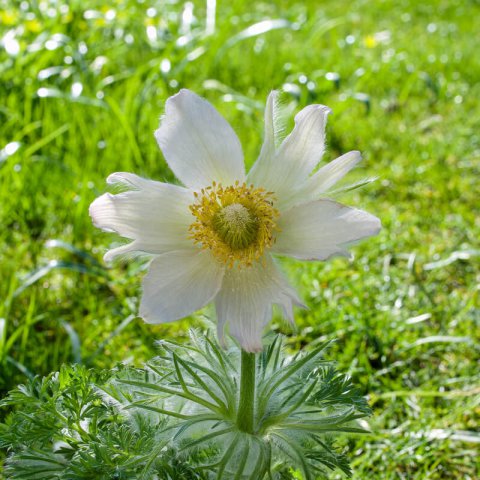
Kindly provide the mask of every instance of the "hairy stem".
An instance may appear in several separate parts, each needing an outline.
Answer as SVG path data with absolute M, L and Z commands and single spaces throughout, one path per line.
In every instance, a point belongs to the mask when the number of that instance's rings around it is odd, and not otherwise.
M 254 427 L 255 386 L 256 380 L 256 361 L 255 354 L 246 352 L 242 349 L 241 354 L 241 369 L 240 392 L 237 419 L 237 425 L 240 430 L 249 433 L 253 433 Z

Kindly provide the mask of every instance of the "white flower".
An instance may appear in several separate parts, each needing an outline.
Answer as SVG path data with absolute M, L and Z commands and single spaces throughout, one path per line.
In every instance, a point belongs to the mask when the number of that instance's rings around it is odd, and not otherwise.
M 106 252 L 105 261 L 127 253 L 144 252 L 154 256 L 144 282 L 139 315 L 148 323 L 161 323 L 179 320 L 214 300 L 217 314 L 219 338 L 223 339 L 225 325 L 246 352 L 256 352 L 262 349 L 261 332 L 271 318 L 273 304 L 280 306 L 286 317 L 293 321 L 293 304 L 301 305 L 300 299 L 281 273 L 272 255 L 286 255 L 305 260 L 324 260 L 334 255 L 347 255 L 346 246 L 360 239 L 377 234 L 381 223 L 375 216 L 322 197 L 328 190 L 362 159 L 358 151 L 349 152 L 311 174 L 323 155 L 325 122 L 330 110 L 321 104 L 305 107 L 296 117 L 294 128 L 277 149 L 274 122 L 277 93 L 272 91 L 267 101 L 265 116 L 265 138 L 259 157 L 249 173 L 245 173 L 241 144 L 232 128 L 207 101 L 186 89 L 166 101 L 166 111 L 155 137 L 170 167 L 184 187 L 144 179 L 130 173 L 113 173 L 106 182 L 127 186 L 127 191 L 115 195 L 106 193 L 91 203 L 90 214 L 96 227 L 119 233 L 133 242 Z

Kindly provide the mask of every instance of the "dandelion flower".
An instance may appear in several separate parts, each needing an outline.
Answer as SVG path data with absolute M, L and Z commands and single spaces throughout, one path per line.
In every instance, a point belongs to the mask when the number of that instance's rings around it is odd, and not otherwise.
M 309 105 L 296 115 L 294 130 L 278 145 L 275 125 L 276 91 L 269 94 L 265 114 L 265 138 L 258 159 L 247 174 L 245 170 L 241 145 L 233 129 L 210 103 L 188 90 L 183 90 L 166 101 L 166 110 L 155 136 L 169 166 L 183 186 L 173 185 L 145 179 L 131 173 L 114 173 L 107 178 L 108 184 L 120 184 L 128 190 L 118 194 L 105 193 L 91 204 L 90 214 L 96 227 L 114 232 L 133 241 L 105 253 L 106 261 L 135 251 L 154 256 L 144 280 L 139 314 L 147 323 L 163 323 L 178 320 L 214 301 L 216 309 L 219 339 L 223 340 L 225 326 L 247 353 L 262 350 L 262 331 L 271 319 L 273 305 L 278 305 L 289 320 L 293 322 L 293 305 L 301 305 L 301 300 L 281 272 L 273 256 L 289 256 L 303 260 L 325 260 L 336 255 L 348 256 L 347 245 L 378 233 L 381 221 L 369 213 L 343 205 L 325 197 L 328 190 L 362 159 L 359 152 L 353 150 L 313 172 L 324 152 L 325 123 L 330 109 L 321 105 Z

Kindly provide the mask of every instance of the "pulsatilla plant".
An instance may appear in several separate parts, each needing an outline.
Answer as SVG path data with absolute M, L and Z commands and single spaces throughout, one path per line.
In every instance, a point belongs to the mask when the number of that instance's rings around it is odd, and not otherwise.
M 326 343 L 288 357 L 280 337 L 272 334 L 262 339 L 263 330 L 270 321 L 274 304 L 293 323 L 293 306 L 302 306 L 301 299 L 282 273 L 275 256 L 289 256 L 302 260 L 325 260 L 335 255 L 349 256 L 347 248 L 351 243 L 378 233 L 381 221 L 369 213 L 329 200 L 328 191 L 361 160 L 359 152 L 349 152 L 315 171 L 324 150 L 324 130 L 329 108 L 321 105 L 306 106 L 295 118 L 295 129 L 280 142 L 276 118 L 277 92 L 269 94 L 265 115 L 265 139 L 256 163 L 246 174 L 241 146 L 232 128 L 208 102 L 186 89 L 166 101 L 166 112 L 155 135 L 169 165 L 183 186 L 156 182 L 125 172 L 113 173 L 107 180 L 123 190 L 102 195 L 91 204 L 90 214 L 96 226 L 117 233 L 132 241 L 106 253 L 105 260 L 138 253 L 152 257 L 143 285 L 139 314 L 148 324 L 179 320 L 211 302 L 215 304 L 218 340 L 192 331 L 189 344 L 177 344 L 164 340 L 160 343 L 161 355 L 138 369 L 123 367 L 101 375 L 78 368 L 35 381 L 11 393 L 2 404 L 19 407 L 2 427 L 3 445 L 11 450 L 6 469 L 12 478 L 103 478 L 252 480 L 297 479 L 312 480 L 325 477 L 329 469 L 339 468 L 348 475 L 350 471 L 346 457 L 334 448 L 333 435 L 340 432 L 362 432 L 355 421 L 369 414 L 368 406 L 344 375 L 339 374 L 323 357 Z
M 335 451 L 333 436 L 340 432 L 363 432 L 354 421 L 369 414 L 369 407 L 347 377 L 337 372 L 332 364 L 323 358 L 327 343 L 292 357 L 285 356 L 282 337 L 271 335 L 264 350 L 258 356 L 255 369 L 255 393 L 252 418 L 239 417 L 241 376 L 238 348 L 221 349 L 211 336 L 192 331 L 189 344 L 178 344 L 166 341 L 160 344 L 161 355 L 153 359 L 142 368 L 120 367 L 109 372 L 91 372 L 82 367 L 64 367 L 61 372 L 42 380 L 38 379 L 12 392 L 2 404 L 20 407 L 3 429 L 4 441 L 12 450 L 6 470 L 13 478 L 104 479 L 110 478 L 167 479 L 294 479 L 299 471 L 307 479 L 324 478 L 330 469 L 338 468 L 350 475 L 347 457 Z

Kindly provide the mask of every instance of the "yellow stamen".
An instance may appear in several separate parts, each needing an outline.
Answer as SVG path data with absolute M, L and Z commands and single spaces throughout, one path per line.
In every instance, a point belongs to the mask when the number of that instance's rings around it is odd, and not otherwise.
M 196 202 L 189 207 L 196 219 L 190 227 L 191 238 L 204 249 L 210 249 L 215 256 L 229 267 L 238 266 L 250 266 L 252 262 L 261 258 L 265 249 L 270 248 L 275 240 L 276 220 L 279 214 L 273 205 L 273 193 L 238 182 L 234 185 L 225 187 L 215 183 L 195 194 Z

